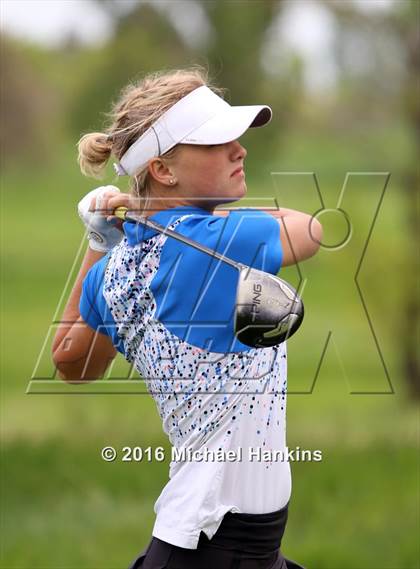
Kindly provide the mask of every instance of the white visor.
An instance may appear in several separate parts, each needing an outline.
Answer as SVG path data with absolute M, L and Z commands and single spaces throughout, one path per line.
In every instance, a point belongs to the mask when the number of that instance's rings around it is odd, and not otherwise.
M 184 97 L 175 104 L 156 121 L 140 138 L 133 143 L 114 167 L 119 176 L 128 175 L 132 176 L 140 169 L 146 166 L 150 159 L 162 155 L 178 144 L 212 145 L 226 143 L 237 139 L 250 127 L 256 127 L 263 126 L 271 120 L 272 112 L 270 107 L 263 105 L 241 106 L 231 106 L 207 87 L 202 85 Z

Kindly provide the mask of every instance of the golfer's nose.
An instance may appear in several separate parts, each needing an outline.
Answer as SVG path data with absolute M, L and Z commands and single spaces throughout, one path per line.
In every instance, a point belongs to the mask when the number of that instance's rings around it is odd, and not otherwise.
M 244 160 L 247 154 L 247 152 L 245 148 L 240 144 L 238 140 L 235 140 L 230 143 L 231 144 L 232 152 L 231 157 L 232 155 L 232 160 L 236 161 L 239 160 Z

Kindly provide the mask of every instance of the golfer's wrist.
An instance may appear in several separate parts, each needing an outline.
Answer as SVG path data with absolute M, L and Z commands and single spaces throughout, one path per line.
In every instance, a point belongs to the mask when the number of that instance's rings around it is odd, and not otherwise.
M 90 241 L 89 241 L 84 260 L 88 265 L 92 265 L 105 256 L 108 252 L 109 251 L 100 251 L 96 249 L 91 247 L 91 245 Z

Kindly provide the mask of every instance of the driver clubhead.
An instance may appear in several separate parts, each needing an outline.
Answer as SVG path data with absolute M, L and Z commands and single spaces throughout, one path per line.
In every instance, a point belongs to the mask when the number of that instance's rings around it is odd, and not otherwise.
M 294 288 L 284 280 L 265 272 L 255 269 L 245 267 L 240 270 L 237 288 L 235 319 L 235 334 L 238 340 L 249 347 L 269 347 L 280 344 L 293 335 L 301 325 L 304 315 L 304 307 L 301 299 Z

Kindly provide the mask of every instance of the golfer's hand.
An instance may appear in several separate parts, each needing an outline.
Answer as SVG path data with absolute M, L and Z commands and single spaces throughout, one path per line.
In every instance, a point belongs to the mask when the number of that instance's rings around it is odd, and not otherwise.
M 102 186 L 88 193 L 78 204 L 78 213 L 88 231 L 89 246 L 93 250 L 101 252 L 107 252 L 120 242 L 123 235 L 121 230 L 110 217 L 113 210 L 109 210 L 111 201 L 118 196 L 127 196 L 127 194 L 121 194 L 118 188 L 114 186 Z M 123 203 L 118 204 L 123 206 Z
M 105 216 L 108 223 L 115 227 L 117 227 L 122 230 L 123 220 L 116 216 L 114 214 L 115 209 L 123 206 L 132 211 L 138 211 L 141 204 L 141 199 L 130 194 L 119 192 L 106 192 L 101 201 L 101 213 Z M 94 202 L 91 206 L 93 210 L 95 206 Z

